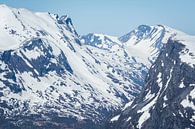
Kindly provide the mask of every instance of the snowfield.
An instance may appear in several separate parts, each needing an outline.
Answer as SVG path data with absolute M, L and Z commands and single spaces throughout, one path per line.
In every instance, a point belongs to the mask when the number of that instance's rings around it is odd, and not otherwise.
M 136 28 L 125 35 L 120 37 L 117 37 L 101 34 L 88 33 L 90 34 L 80 36 L 76 31 L 70 17 L 66 15 L 60 16 L 45 12 L 33 12 L 26 9 L 17 9 L 9 7 L 5 5 L 0 5 L 0 98 L 0 115 L 5 119 L 16 122 L 21 122 L 22 118 L 41 115 L 40 120 L 36 119 L 34 124 L 39 125 L 43 119 L 48 121 L 53 119 L 58 120 L 57 118 L 70 118 L 73 122 L 85 120 L 90 120 L 96 123 L 101 122 L 112 113 L 122 108 L 124 112 L 130 107 L 134 105 L 133 100 L 141 91 L 145 84 L 145 79 L 150 69 L 167 43 L 171 39 L 179 42 L 185 46 L 180 53 L 179 57 L 183 63 L 187 64 L 194 68 L 195 62 L 194 51 L 195 53 L 194 36 L 189 36 L 184 33 L 162 25 L 151 26 L 145 25 L 141 25 Z M 136 111 L 142 115 L 139 118 L 137 127 L 141 128 L 144 122 L 148 120 L 151 116 L 150 111 L 158 100 L 159 96 L 168 88 L 169 80 L 165 86 L 162 80 L 163 73 L 159 73 L 156 82 L 160 88 L 159 92 L 155 94 L 147 88 L 148 92 L 144 100 L 148 102 L 145 106 Z M 185 107 L 193 107 L 194 105 L 186 99 L 180 103 Z M 120 120 L 120 114 L 111 119 L 112 122 Z M 159 66 L 166 67 L 166 62 L 161 62 Z M 127 122 L 131 121 L 134 117 L 130 116 L 126 119 Z M 172 69 L 169 72 L 169 79 L 172 79 Z M 194 90 L 188 94 L 194 98 Z M 181 83 L 180 88 L 186 87 Z M 25 121 L 19 124 L 25 124 Z M 58 125 L 59 123 L 53 123 Z

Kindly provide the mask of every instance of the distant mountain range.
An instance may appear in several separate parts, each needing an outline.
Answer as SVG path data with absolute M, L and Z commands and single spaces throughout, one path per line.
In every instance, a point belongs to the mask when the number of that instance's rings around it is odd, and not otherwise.
M 86 35 L 79 35 L 76 30 L 70 17 L 66 15 L 60 17 L 56 14 L 37 12 L 32 12 L 26 9 L 17 9 L 9 7 L 5 5 L 0 5 L 0 112 L 0 128 L 5 129 L 51 129 L 55 128 L 64 129 L 110 129 L 114 128 L 119 129 L 171 129 L 195 128 L 195 116 L 195 75 L 194 71 L 195 59 L 195 48 L 193 44 L 195 37 L 184 33 L 163 25 L 150 26 L 146 25 L 141 25 L 123 36 L 119 37 L 90 33 Z

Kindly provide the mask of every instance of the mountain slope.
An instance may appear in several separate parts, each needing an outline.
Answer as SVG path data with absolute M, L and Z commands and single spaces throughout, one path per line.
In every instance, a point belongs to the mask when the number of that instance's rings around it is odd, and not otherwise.
M 118 91 L 113 92 L 113 96 L 108 96 L 108 92 L 105 87 L 109 88 L 107 84 L 101 78 L 97 78 L 93 73 L 97 71 L 94 67 L 94 65 L 98 66 L 99 64 L 95 63 L 95 59 L 91 57 L 91 55 L 81 49 L 79 45 L 79 40 L 76 32 L 72 24 L 71 19 L 66 16 L 59 17 L 55 15 L 47 13 L 33 13 L 25 9 L 15 9 L 8 7 L 2 4 L 0 8 L 1 12 L 1 31 L 0 35 L 3 42 L 0 44 L 1 48 L 0 56 L 1 62 L 0 66 L 1 78 L 1 114 L 4 118 L 1 120 L 7 119 L 8 123 L 1 122 L 1 127 L 8 128 L 10 126 L 19 127 L 29 123 L 27 120 L 32 119 L 37 116 L 38 119 L 34 121 L 33 125 L 38 127 L 41 120 L 45 127 L 44 122 L 52 121 L 53 125 L 55 125 L 53 118 L 64 118 L 64 122 L 57 121 L 56 126 L 62 127 L 67 126 L 71 127 L 74 125 L 66 125 L 68 120 L 65 119 L 70 117 L 70 124 L 74 123 L 77 119 L 81 120 L 93 117 L 95 121 L 101 120 L 107 112 L 109 112 L 120 105 L 121 101 L 120 98 L 113 97 Z
M 119 39 L 126 47 L 126 48 L 130 55 L 134 56 L 138 62 L 141 62 L 146 65 L 147 65 L 149 69 L 152 63 L 153 64 L 156 59 L 158 56 L 163 46 L 167 43 L 168 39 L 175 36 L 176 35 L 181 35 L 185 34 L 181 32 L 173 29 L 169 27 L 163 25 L 149 26 L 145 25 L 141 25 L 137 27 L 137 28 L 123 36 L 122 35 Z
M 98 128 L 98 125 L 113 112 L 119 109 L 127 102 L 135 97 L 141 91 L 143 84 L 143 79 L 146 73 L 146 67 L 142 64 L 137 63 L 133 58 L 130 58 L 122 48 L 116 48 L 121 50 L 117 58 L 111 58 L 115 54 L 110 51 L 102 49 L 98 49 L 91 46 L 82 45 L 70 18 L 67 16 L 60 16 L 48 13 L 35 13 L 25 9 L 16 9 L 8 7 L 5 5 L 0 5 L 0 24 L 0 37 L 2 41 L 0 44 L 0 93 L 0 114 L 1 112 L 0 125 L 1 128 L 61 128 Z M 99 54 L 96 55 L 91 51 L 95 51 Z M 128 69 L 133 65 L 133 69 Z
M 113 73 L 117 73 L 123 77 L 125 81 L 127 81 L 134 86 L 136 86 L 132 88 L 137 90 L 130 93 L 131 95 L 133 92 L 133 96 L 137 96 L 137 95 L 144 85 L 145 76 L 148 72 L 148 70 L 158 56 L 162 48 L 167 42 L 168 38 L 174 37 L 176 35 L 184 35 L 184 33 L 178 31 L 168 27 L 160 25 L 154 26 L 141 25 L 129 33 L 119 38 L 107 35 L 90 33 L 86 35 L 80 36 L 82 46 L 87 48 L 93 56 L 101 62 L 104 62 L 111 71 L 112 76 L 115 76 L 116 83 L 118 77 Z M 144 29 L 148 29 L 147 31 Z M 142 34 L 142 36 L 139 35 Z
M 150 67 L 149 73 L 146 79 L 146 86 L 140 95 L 140 96 L 135 99 L 116 119 L 111 122 L 111 128 L 122 129 L 127 129 L 125 128 L 134 129 L 174 129 L 195 128 L 195 118 L 194 120 L 195 112 L 194 104 L 195 96 L 195 79 L 194 81 L 195 73 L 195 58 L 194 54 L 195 50 L 194 44 L 195 40 L 195 37 L 183 35 L 176 35 L 171 41 L 170 39 L 151 68 Z
M 93 46 L 102 49 L 107 49 L 112 51 L 116 51 L 118 49 L 116 48 L 121 48 L 126 51 L 127 54 L 132 57 L 138 62 L 143 64 L 150 68 L 151 64 L 155 61 L 159 54 L 163 46 L 167 43 L 168 39 L 177 35 L 185 35 L 185 34 L 179 31 L 173 29 L 169 27 L 162 25 L 151 26 L 145 25 L 141 25 L 136 28 L 128 33 L 120 37 L 116 37 L 100 34 L 89 33 L 80 37 L 82 44 L 87 45 Z
M 88 129 L 103 128 L 102 123 L 114 112 L 122 108 L 124 104 L 134 99 L 140 92 L 145 84 L 144 80 L 149 69 L 157 57 L 169 38 L 181 33 L 164 26 L 148 26 L 142 25 L 137 28 L 126 35 L 119 38 L 111 36 L 99 34 L 90 34 L 83 36 L 78 35 L 73 25 L 71 18 L 66 15 L 62 16 L 49 13 L 32 12 L 25 9 L 15 9 L 4 5 L 0 5 L 0 37 L 2 41 L 0 44 L 0 128 L 10 129 L 11 128 L 15 129 L 22 128 L 28 129 L 33 128 L 63 128 Z M 186 60 L 184 55 L 182 59 Z

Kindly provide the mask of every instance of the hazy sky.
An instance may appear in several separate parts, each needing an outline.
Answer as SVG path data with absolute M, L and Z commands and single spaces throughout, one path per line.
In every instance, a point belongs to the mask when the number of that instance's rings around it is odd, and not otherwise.
M 86 34 L 91 32 L 108 34 L 111 35 L 117 35 L 119 36 L 124 34 L 137 27 L 138 25 L 143 24 L 151 25 L 162 24 L 181 30 L 189 34 L 195 35 L 195 0 L 0 0 L 0 3 L 8 4 L 8 6 L 20 8 L 25 8 L 29 9 L 33 11 L 46 11 L 59 14 L 61 15 L 66 14 L 70 15 L 77 30 L 79 34 Z

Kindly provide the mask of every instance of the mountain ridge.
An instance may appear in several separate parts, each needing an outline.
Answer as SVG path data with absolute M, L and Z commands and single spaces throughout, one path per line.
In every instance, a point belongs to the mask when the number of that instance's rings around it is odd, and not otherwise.
M 110 127 L 112 128 L 121 129 L 125 128 L 140 129 L 157 129 L 163 129 L 174 128 L 172 129 L 194 128 L 194 113 L 195 115 L 194 106 L 194 88 L 195 90 L 194 81 L 194 70 L 195 64 L 194 59 L 195 59 L 193 54 L 195 49 L 188 46 L 193 45 L 194 40 L 195 38 L 188 36 L 182 39 L 180 36 L 173 40 L 169 40 L 163 49 L 156 61 L 152 66 L 146 79 L 146 86 L 139 96 L 133 101 L 116 117 L 112 119 L 111 123 L 115 123 Z M 192 60 L 185 61 L 187 60 L 183 60 L 182 56 L 186 56 L 184 57 Z
M 168 28 L 164 33 L 158 27 L 153 26 L 149 27 L 149 31 L 144 31 L 144 25 L 128 33 L 122 42 L 116 37 L 99 34 L 92 34 L 81 36 L 78 35 L 70 18 L 66 15 L 59 17 L 57 14 L 34 12 L 24 9 L 16 9 L 1 5 L 0 10 L 9 14 L 1 13 L 0 17 L 0 37 L 4 42 L 0 43 L 1 50 L 0 51 L 0 115 L 0 127 L 5 128 L 32 128 L 31 125 L 35 128 L 77 128 L 75 129 L 103 128 L 104 120 L 114 112 L 119 110 L 128 102 L 134 99 L 141 91 L 145 84 L 144 80 L 148 73 L 149 69 L 155 61 L 169 38 L 173 38 L 178 35 L 179 37 L 184 34 Z M 185 60 L 185 53 L 182 59 Z M 121 36 L 120 39 L 121 40 L 125 37 Z M 192 49 L 193 45 L 189 44 Z

